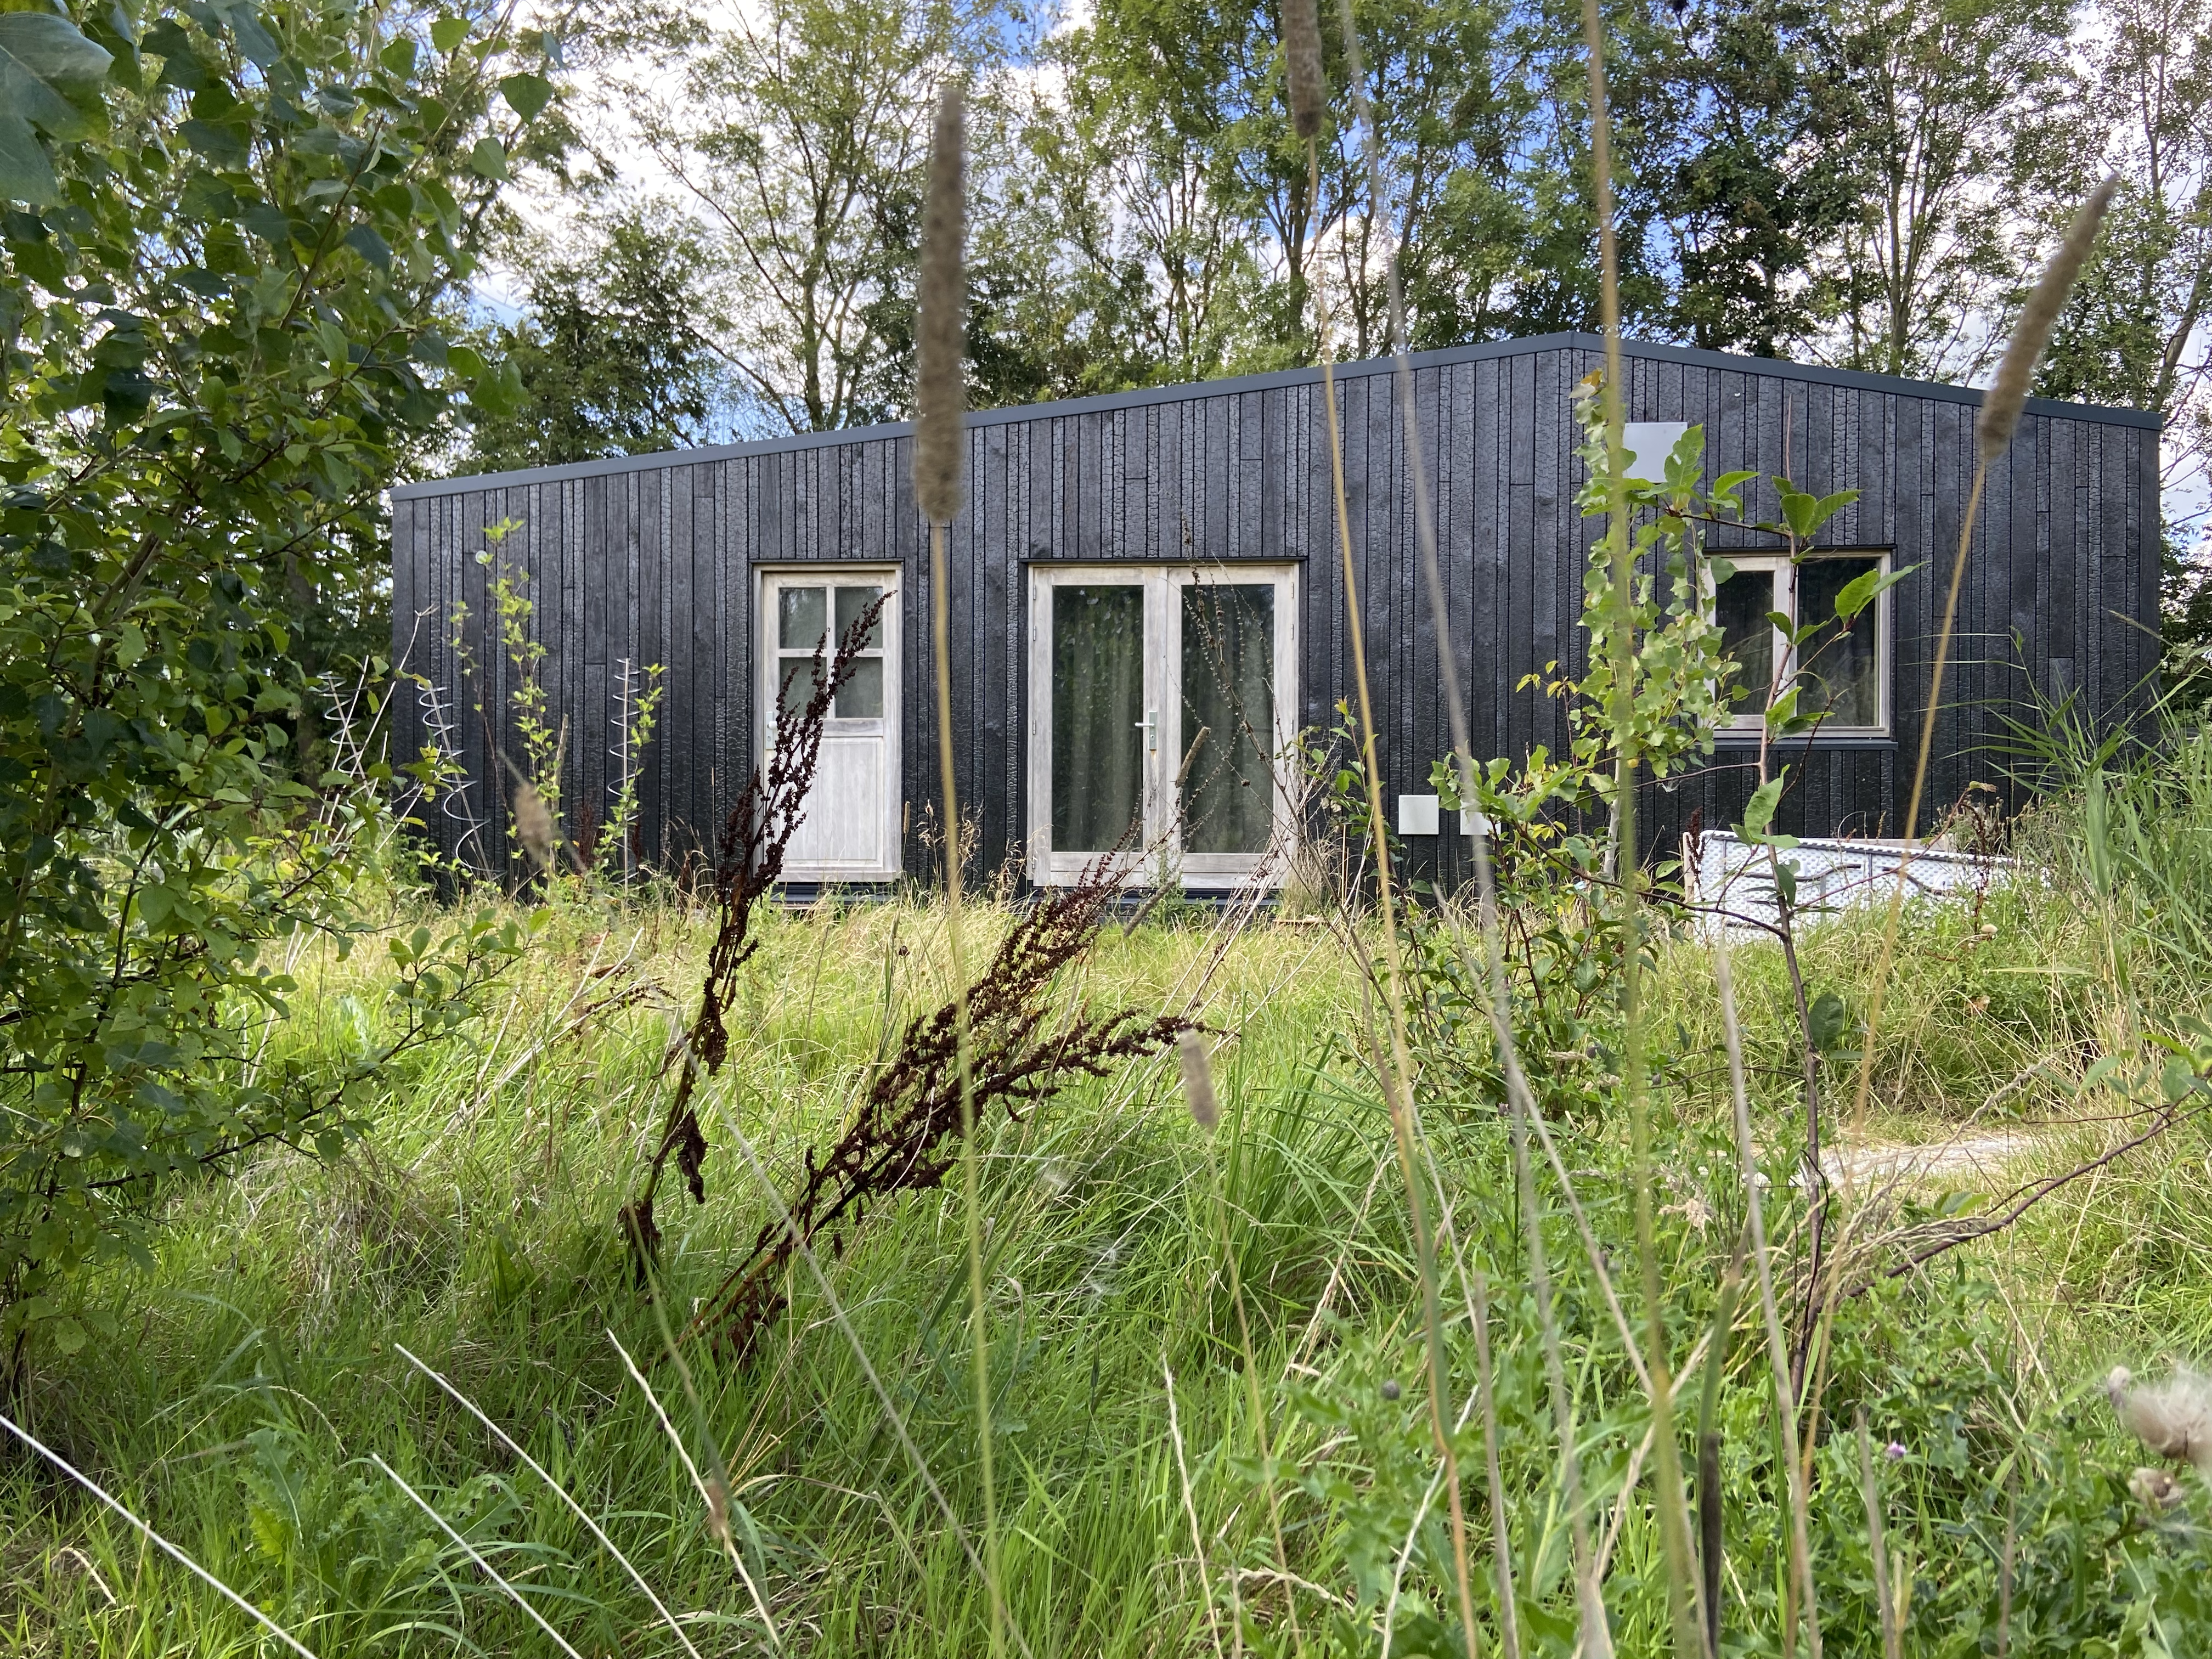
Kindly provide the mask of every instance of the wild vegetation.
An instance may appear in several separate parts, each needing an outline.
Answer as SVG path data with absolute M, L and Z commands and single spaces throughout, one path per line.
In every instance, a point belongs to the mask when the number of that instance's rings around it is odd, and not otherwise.
M 975 1652 L 988 1644 L 982 1587 L 921 1470 L 970 1528 L 975 1511 L 958 1188 L 895 1203 L 786 1279 L 793 1306 L 750 1358 L 686 1344 L 696 1417 L 609 1219 L 659 1125 L 660 1064 L 708 929 L 687 906 L 559 907 L 471 1042 L 400 1061 L 368 1135 L 333 1164 L 284 1152 L 173 1201 L 156 1269 L 82 1280 L 74 1307 L 112 1316 L 130 1340 L 46 1359 L 23 1408 L 33 1431 L 317 1651 L 550 1650 L 504 1592 L 370 1460 L 380 1455 L 583 1652 L 684 1650 L 639 1587 L 528 1466 L 407 1358 L 434 1369 L 591 1513 L 702 1651 L 746 1651 L 766 1637 L 746 1573 L 787 1645 L 832 1651 Z M 1395 1589 L 1394 1652 L 1446 1652 L 1451 1568 L 1420 1395 L 1418 1304 L 1388 1127 L 1358 1019 L 1361 968 L 1325 926 L 1182 917 L 1109 929 L 1081 971 L 1092 997 L 1199 1013 L 1218 1030 L 1215 1178 L 1171 1060 L 1142 1062 L 987 1128 L 984 1159 L 1009 1619 L 1032 1652 L 1224 1650 L 1294 1650 L 1251 1446 L 1230 1258 L 1250 1319 L 1302 1632 L 1310 1651 L 1371 1651 Z M 2185 1474 L 2168 1509 L 2130 1493 L 2142 1462 L 2100 1391 L 2106 1370 L 2203 1352 L 2208 1317 L 2191 1265 L 2212 1241 L 2198 1187 L 2212 1144 L 2192 1114 L 2160 1145 L 2061 1188 L 2005 1234 L 1856 1290 L 1837 1315 L 1809 1517 L 1825 1642 L 1837 1652 L 1880 1650 L 1853 1412 L 1867 1413 L 1905 1650 L 1991 1652 L 2008 1576 L 2011 1652 L 2189 1650 L 2207 1628 L 2197 1569 L 2209 1496 Z M 2019 850 L 2043 876 L 1909 921 L 1867 1131 L 1850 1156 L 1863 1192 L 1889 1185 L 1899 1146 L 1960 1138 L 1985 1160 L 1898 1184 L 1880 1208 L 1891 1231 L 1953 1224 L 2098 1146 L 2110 1091 L 2076 1092 L 2121 978 L 2178 1024 L 2210 1016 L 2193 933 L 2212 924 L 2212 744 L 2106 778 L 2101 843 L 2081 793 L 2024 827 Z M 942 913 L 928 900 L 766 917 L 708 1129 L 774 1174 L 842 1131 L 896 1025 L 944 998 Z M 1527 1650 L 1566 1650 L 1565 1542 L 1504 1125 L 1490 1091 L 1443 1087 L 1423 1104 L 1451 1255 L 1489 1277 L 1498 1436 Z M 6 1470 L 7 1639 L 23 1652 L 251 1652 L 253 1627 L 50 1471 L 18 1458 Z M 1741 1223 L 1720 1010 L 1700 944 L 1680 940 L 1656 961 L 1657 1237 L 1683 1349 L 1697 1346 Z M 1575 1406 L 1594 1444 L 1583 1474 L 1619 1650 L 1663 1645 L 1665 1588 L 1649 1507 L 1621 1492 L 1649 1408 L 1571 1217 L 1547 1220 Z M 1778 1626 L 1784 1559 L 1770 1385 L 1747 1327 L 1717 1374 L 1729 1643 Z M 1777 947 L 1734 952 L 1773 1236 L 1800 1227 L 1797 1024 Z M 775 1204 L 744 1156 L 726 1151 L 716 1186 L 667 1231 L 662 1307 L 686 1310 L 736 1268 Z M 303 946 L 294 1014 L 272 1041 L 301 1065 L 343 1066 L 391 1019 L 368 965 Z M 1588 1109 L 1552 1128 L 1592 1226 L 1616 1255 L 1628 1231 L 1623 1125 Z M 1810 983 L 1862 1006 L 1878 939 L 1861 918 L 1812 925 L 1800 945 Z M 1447 1338 L 1458 1407 L 1473 1404 L 1474 1336 L 1455 1278 Z M 696 1484 L 713 1447 L 727 1472 L 732 1561 Z M 1847 1090 L 1851 1056 L 1830 1050 L 1821 1074 Z M 1017 925 L 993 909 L 969 917 L 986 938 Z
M 1741 516 L 1738 474 L 1706 483 L 1693 433 L 1654 485 L 1624 477 L 1617 360 L 1584 389 L 1587 667 L 1540 690 L 1564 698 L 1568 750 L 1477 757 L 1456 689 L 1441 793 L 1480 813 L 1476 883 L 1462 893 L 1409 890 L 1383 817 L 1363 665 L 1330 737 L 1305 734 L 1284 903 L 1194 907 L 1127 844 L 1042 899 L 966 892 L 949 748 L 935 820 L 942 886 L 804 913 L 772 903 L 825 716 L 873 620 L 858 617 L 784 686 L 769 751 L 709 866 L 641 876 L 624 857 L 631 796 L 604 826 L 569 821 L 528 598 L 486 532 L 519 736 L 476 866 L 425 869 L 404 817 L 452 784 L 451 757 L 374 745 L 385 668 L 354 659 L 342 677 L 333 615 L 374 593 L 375 489 L 465 416 L 491 435 L 529 394 L 437 321 L 501 223 L 497 185 L 575 139 L 551 76 L 564 48 L 506 14 L 382 14 L 275 4 L 0 14 L 8 399 L 0 409 L 0 1630 L 27 1653 L 2180 1653 L 2212 1627 L 2200 1561 L 2212 1497 L 2212 1388 L 2187 1370 L 2209 1339 L 2191 1266 L 2212 1232 L 2212 747 L 2185 689 L 2087 730 L 2068 702 L 2023 711 L 2008 755 L 2029 810 L 2003 828 L 2014 863 L 1970 897 L 1835 912 L 1801 901 L 1774 803 L 1791 786 L 1785 752 L 1735 827 L 1775 898 L 1771 919 L 1698 884 L 1694 848 L 1645 856 L 1635 805 L 1644 785 L 1708 750 L 1729 698 L 1748 701 L 1772 739 L 1817 730 L 1821 654 L 1886 581 L 1873 571 L 1792 625 L 1797 672 L 1735 685 L 1704 595 L 1725 578 L 1701 525 Z M 1299 263 L 1279 295 L 1279 345 L 1404 356 L 1434 317 L 1419 216 L 1382 233 L 1403 40 L 1352 5 L 1281 19 L 1293 50 L 1264 146 Z M 907 201 L 919 293 L 883 310 L 904 255 L 889 210 L 825 228 L 884 262 L 805 291 L 908 330 L 917 496 L 941 573 L 994 229 L 986 199 L 1003 102 L 938 100 Z M 1536 46 L 1548 108 L 1581 103 L 1579 282 L 1611 339 L 1640 291 L 1638 209 L 1617 209 L 1606 63 L 1611 24 L 1438 14 Z M 2004 452 L 2024 396 L 2067 358 L 2115 185 L 2086 192 L 2007 337 L 1977 435 L 1984 465 Z M 761 33 L 707 43 L 648 17 L 628 45 L 683 58 L 771 137 L 816 13 L 775 12 Z M 1856 283 L 1834 314 L 1893 368 L 1928 291 L 1984 270 L 1963 263 Z M 761 198 L 731 232 L 765 270 L 796 207 L 732 124 L 696 143 Z M 803 419 L 858 416 L 901 354 L 843 357 L 808 335 Z M 1977 72 L 2059 78 L 2022 33 L 2045 12 L 1990 14 Z M 1153 359 L 1186 374 L 1220 364 L 1203 317 L 1171 317 Z M 1128 61 L 1094 88 L 1082 143 L 1145 107 Z M 661 402 L 620 436 L 664 434 L 700 405 L 678 361 Z M 1776 482 L 1793 550 L 1838 506 Z M 1078 70 L 1140 20 L 1103 13 L 1067 46 Z M 951 48 L 869 35 L 898 76 Z M 934 582 L 939 710 L 949 708 L 945 582 Z M 642 745 L 653 720 L 651 672 L 623 740 Z

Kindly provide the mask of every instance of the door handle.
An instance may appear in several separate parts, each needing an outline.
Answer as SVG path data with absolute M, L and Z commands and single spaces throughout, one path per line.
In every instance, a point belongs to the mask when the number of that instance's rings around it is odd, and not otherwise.
M 1158 709 L 1147 709 L 1146 719 L 1135 723 L 1135 728 L 1146 733 L 1146 749 L 1148 752 L 1157 751 L 1158 727 Z

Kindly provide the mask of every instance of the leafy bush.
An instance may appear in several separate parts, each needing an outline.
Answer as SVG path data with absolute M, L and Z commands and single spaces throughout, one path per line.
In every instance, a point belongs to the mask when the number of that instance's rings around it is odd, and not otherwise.
M 340 1075 L 313 1078 L 262 1067 L 258 1046 L 293 989 L 286 959 L 302 933 L 349 925 L 348 884 L 370 872 L 383 842 L 385 766 L 321 777 L 295 757 L 313 679 L 297 634 L 302 593 L 374 586 L 381 561 L 378 489 L 468 400 L 496 404 L 507 377 L 441 337 L 432 318 L 453 282 L 465 277 L 509 166 L 559 147 L 544 40 L 491 24 L 279 1 L 266 7 L 174 5 L 0 14 L 9 100 L 0 123 L 0 1337 L 20 1340 L 61 1274 L 93 1255 L 141 1248 L 133 1217 L 165 1178 L 273 1138 L 328 1149 L 353 1085 L 391 1052 L 366 1052 Z M 444 1030 L 514 940 L 489 922 L 397 947 L 402 1047 Z

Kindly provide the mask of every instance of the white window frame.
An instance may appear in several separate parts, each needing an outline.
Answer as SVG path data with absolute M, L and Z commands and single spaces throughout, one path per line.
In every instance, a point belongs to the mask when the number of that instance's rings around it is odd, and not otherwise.
M 757 566 L 754 570 L 755 752 L 763 763 L 771 749 L 781 693 L 782 653 L 778 640 L 775 594 L 782 586 L 880 586 L 884 591 L 882 647 L 863 653 L 883 659 L 885 757 L 884 845 L 889 854 L 880 864 L 793 860 L 785 866 L 783 880 L 876 882 L 898 880 L 903 874 L 902 835 L 904 811 L 902 737 L 903 726 L 902 619 L 902 568 L 896 564 L 822 562 Z M 875 721 L 840 720 L 833 714 L 824 721 L 824 738 Z M 832 628 L 836 614 L 834 597 L 828 608 Z M 824 660 L 836 646 L 833 637 Z
M 1893 553 L 1887 549 L 1838 547 L 1816 549 L 1793 560 L 1790 555 L 1711 550 L 1707 558 L 1724 560 L 1735 572 L 1768 571 L 1775 574 L 1776 608 L 1800 626 L 1798 576 L 1802 565 L 1834 559 L 1874 560 L 1884 577 L 1892 570 Z M 1886 589 L 1873 600 L 1878 720 L 1872 725 L 1846 726 L 1825 719 L 1818 727 L 1817 737 L 1889 737 L 1892 731 L 1893 589 Z M 1734 736 L 1757 736 L 1765 731 L 1765 690 L 1756 688 L 1754 699 L 1734 706 L 1718 731 Z M 1772 632 L 1772 659 L 1783 671 L 1774 690 L 1785 690 L 1799 671 L 1782 632 Z
M 1280 767 L 1294 736 L 1300 691 L 1298 622 L 1299 567 L 1292 563 L 1083 564 L 1039 562 L 1028 566 L 1026 801 L 1030 878 L 1036 886 L 1070 885 L 1100 857 L 1097 851 L 1057 852 L 1051 844 L 1053 592 L 1060 586 L 1120 585 L 1142 587 L 1145 635 L 1144 699 L 1149 726 L 1140 844 L 1117 859 L 1118 873 L 1132 877 L 1152 866 L 1161 881 L 1205 892 L 1281 884 L 1297 825 Z M 1176 713 L 1181 707 L 1181 593 L 1193 585 L 1265 583 L 1274 586 L 1273 701 L 1271 758 L 1276 769 L 1271 844 L 1260 854 L 1186 854 L 1181 849 L 1179 817 L 1172 798 L 1182 754 L 1175 752 Z

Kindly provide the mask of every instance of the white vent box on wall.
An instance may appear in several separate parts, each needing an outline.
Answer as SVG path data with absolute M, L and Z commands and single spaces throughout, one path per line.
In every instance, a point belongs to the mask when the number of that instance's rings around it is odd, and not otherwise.
M 1625 422 L 1623 441 L 1626 453 L 1626 477 L 1656 483 L 1664 482 L 1667 461 L 1675 446 L 1688 430 L 1688 423 L 1677 422 Z
M 1401 794 L 1398 797 L 1397 832 L 1402 836 L 1434 836 L 1440 833 L 1440 798 L 1433 794 Z

